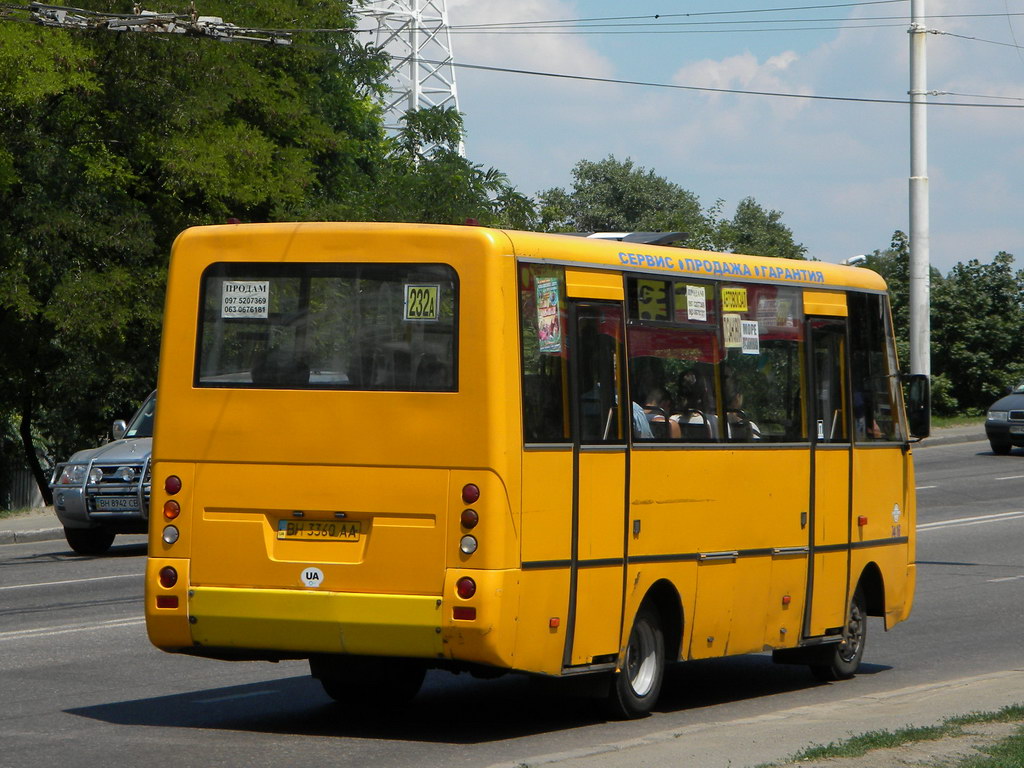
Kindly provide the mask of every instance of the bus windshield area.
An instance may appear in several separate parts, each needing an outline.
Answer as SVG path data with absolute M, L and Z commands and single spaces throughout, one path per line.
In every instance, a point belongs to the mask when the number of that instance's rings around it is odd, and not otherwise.
M 199 387 L 421 391 L 454 391 L 457 386 L 457 276 L 450 266 L 430 264 L 345 264 L 333 263 L 249 264 L 222 263 L 209 266 L 203 277 L 195 383 Z

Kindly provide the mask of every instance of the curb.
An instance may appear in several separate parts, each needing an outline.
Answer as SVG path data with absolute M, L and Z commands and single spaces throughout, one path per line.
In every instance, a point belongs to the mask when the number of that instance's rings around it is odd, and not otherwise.
M 59 527 L 57 528 L 51 528 L 27 530 L 20 531 L 16 530 L 0 530 L 0 545 L 47 541 L 61 539 L 64 537 L 63 529 Z
M 988 440 L 983 432 L 979 433 L 958 435 L 943 435 L 928 437 L 915 446 L 919 448 L 924 448 L 932 446 L 958 444 L 972 442 L 983 442 Z

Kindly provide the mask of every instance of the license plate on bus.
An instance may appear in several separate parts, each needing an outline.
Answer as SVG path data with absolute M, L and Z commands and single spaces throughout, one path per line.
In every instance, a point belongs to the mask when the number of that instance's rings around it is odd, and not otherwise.
M 361 534 L 361 522 L 332 521 L 279 520 L 278 525 L 277 536 L 278 540 L 345 541 L 358 541 Z
M 97 497 L 93 500 L 96 511 L 134 512 L 139 510 L 139 504 L 136 498 L 129 496 L 123 496 L 119 497 Z

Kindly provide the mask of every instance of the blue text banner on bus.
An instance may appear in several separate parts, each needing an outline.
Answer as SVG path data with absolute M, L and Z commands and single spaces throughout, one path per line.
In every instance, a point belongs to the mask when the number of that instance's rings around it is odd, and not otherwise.
M 715 259 L 681 258 L 677 259 L 667 256 L 619 252 L 619 259 L 624 265 L 643 266 L 689 273 L 704 274 L 715 276 L 739 276 L 754 277 L 795 282 L 824 283 L 826 278 L 821 271 L 783 267 L 749 265 L 738 262 Z

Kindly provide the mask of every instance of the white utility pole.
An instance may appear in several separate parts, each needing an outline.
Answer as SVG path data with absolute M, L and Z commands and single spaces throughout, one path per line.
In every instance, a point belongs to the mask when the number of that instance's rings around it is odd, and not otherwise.
M 911 136 L 910 206 L 909 304 L 910 328 L 910 367 L 912 373 L 930 375 L 930 267 L 929 244 L 929 189 L 927 151 L 927 75 L 925 11 L 925 0 L 911 0 L 910 63 Z
M 389 79 L 390 92 L 384 103 L 385 127 L 393 132 L 401 128 L 401 118 L 407 111 L 431 107 L 458 107 L 458 103 L 451 42 L 445 0 L 371 0 L 360 6 L 353 6 L 353 12 L 363 19 L 360 28 L 375 33 L 375 44 L 392 56 L 394 66 Z

